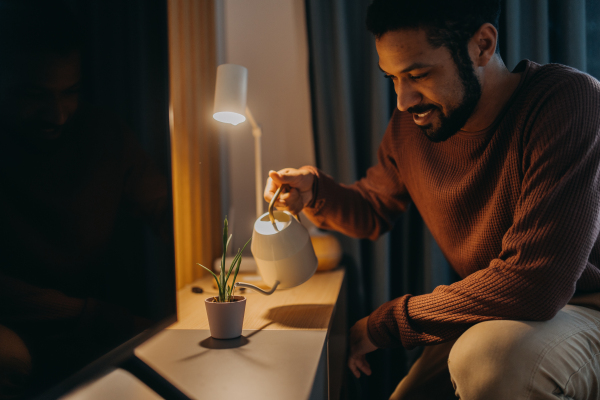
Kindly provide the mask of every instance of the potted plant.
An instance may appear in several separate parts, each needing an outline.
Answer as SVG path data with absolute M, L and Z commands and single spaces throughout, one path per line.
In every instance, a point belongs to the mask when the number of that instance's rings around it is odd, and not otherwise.
M 239 270 L 242 258 L 242 254 L 251 239 L 247 241 L 242 249 L 239 249 L 227 271 L 225 267 L 225 260 L 228 248 L 232 235 L 228 235 L 228 222 L 226 217 L 224 221 L 223 240 L 223 249 L 220 272 L 218 276 L 211 270 L 200 264 L 198 264 L 212 274 L 216 281 L 219 295 L 205 299 L 205 303 L 211 336 L 216 339 L 232 339 L 240 336 L 242 332 L 243 321 L 246 301 L 246 297 L 234 295 L 235 283 Z M 233 279 L 229 285 L 229 279 L 233 272 Z

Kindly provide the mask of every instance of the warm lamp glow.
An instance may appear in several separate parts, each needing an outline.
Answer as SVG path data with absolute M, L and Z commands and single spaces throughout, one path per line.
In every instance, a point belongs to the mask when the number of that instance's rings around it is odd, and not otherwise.
M 237 125 L 245 121 L 246 119 L 247 118 L 243 115 L 238 113 L 232 112 L 222 111 L 224 112 L 217 112 L 213 114 L 213 118 L 219 122 L 228 123 L 233 125 Z
M 216 121 L 237 125 L 245 121 L 247 116 L 250 123 L 255 141 L 255 170 L 256 202 L 257 218 L 263 214 L 262 177 L 261 150 L 260 139 L 262 134 L 261 129 L 255 121 L 246 104 L 248 77 L 248 70 L 243 66 L 232 64 L 222 64 L 217 68 L 213 117 Z

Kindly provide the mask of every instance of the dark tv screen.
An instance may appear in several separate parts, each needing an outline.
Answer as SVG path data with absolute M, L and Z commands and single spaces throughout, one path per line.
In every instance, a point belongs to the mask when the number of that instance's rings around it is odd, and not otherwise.
M 103 369 L 122 363 L 139 343 L 176 320 L 173 224 L 168 111 L 168 49 L 166 2 L 107 1 L 0 0 L 0 119 L 0 353 L 0 398 L 54 398 Z

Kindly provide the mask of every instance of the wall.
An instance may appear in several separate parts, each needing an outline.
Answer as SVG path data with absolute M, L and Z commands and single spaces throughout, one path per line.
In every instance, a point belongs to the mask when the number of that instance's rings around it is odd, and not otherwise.
M 308 67 L 308 54 L 304 2 L 300 0 L 218 0 L 217 18 L 219 22 L 219 62 L 240 64 L 248 68 L 249 76 L 247 104 L 263 131 L 262 143 L 263 173 L 265 183 L 269 171 L 315 163 L 312 129 Z M 232 248 L 238 249 L 251 235 L 255 219 L 254 144 L 249 123 L 245 123 L 235 126 L 221 126 L 222 174 L 223 214 L 227 214 L 233 230 Z

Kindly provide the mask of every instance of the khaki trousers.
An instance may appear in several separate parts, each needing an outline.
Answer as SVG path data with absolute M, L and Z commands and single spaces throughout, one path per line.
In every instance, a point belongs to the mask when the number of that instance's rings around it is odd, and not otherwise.
M 477 324 L 469 329 L 456 341 L 427 347 L 391 396 L 390 400 L 431 400 L 435 399 L 490 400 L 546 400 L 569 399 L 583 400 L 600 399 L 600 310 L 600 294 L 575 298 L 551 320 L 543 322 L 513 321 L 489 321 Z

